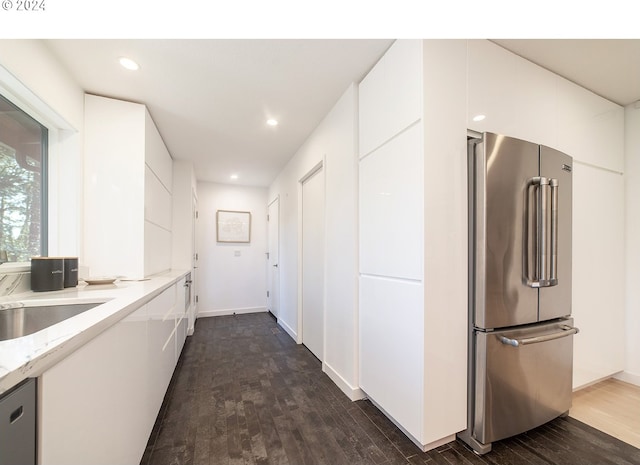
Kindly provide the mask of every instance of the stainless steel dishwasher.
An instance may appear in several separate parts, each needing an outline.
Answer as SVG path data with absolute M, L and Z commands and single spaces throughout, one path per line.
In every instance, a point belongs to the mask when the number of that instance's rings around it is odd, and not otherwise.
M 0 465 L 35 465 L 36 461 L 36 378 L 30 378 L 0 397 Z

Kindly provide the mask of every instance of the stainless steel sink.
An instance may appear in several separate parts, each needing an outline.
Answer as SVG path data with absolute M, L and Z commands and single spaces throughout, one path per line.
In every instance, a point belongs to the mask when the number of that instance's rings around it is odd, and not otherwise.
M 3 308 L 0 305 L 0 341 L 7 340 L 29 335 L 86 311 L 101 304 L 103 302 L 96 302 L 92 303 L 64 304 L 56 305 L 34 306 L 25 305 L 17 307 Z

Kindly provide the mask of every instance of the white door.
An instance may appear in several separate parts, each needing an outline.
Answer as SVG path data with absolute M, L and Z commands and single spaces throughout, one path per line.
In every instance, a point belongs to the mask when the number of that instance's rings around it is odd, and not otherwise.
M 279 200 L 277 197 L 268 207 L 268 244 L 267 277 L 267 308 L 276 318 L 278 317 L 279 297 Z
M 324 174 L 322 167 L 303 180 L 302 187 L 302 342 L 318 359 L 323 360 L 324 337 L 324 301 L 323 297 L 324 291 Z

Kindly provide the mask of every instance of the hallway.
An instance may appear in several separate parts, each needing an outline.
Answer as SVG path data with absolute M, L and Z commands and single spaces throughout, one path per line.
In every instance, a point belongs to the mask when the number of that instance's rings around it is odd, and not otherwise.
M 572 418 L 559 419 L 527 433 L 495 444 L 492 452 L 482 457 L 476 456 L 457 440 L 426 453 L 422 452 L 367 400 L 351 402 L 321 370 L 321 364 L 304 346 L 296 344 L 267 313 L 198 319 L 194 336 L 188 339 L 140 465 L 305 464 L 320 465 L 387 464 L 626 464 L 640 463 L 640 450 L 596 430 Z

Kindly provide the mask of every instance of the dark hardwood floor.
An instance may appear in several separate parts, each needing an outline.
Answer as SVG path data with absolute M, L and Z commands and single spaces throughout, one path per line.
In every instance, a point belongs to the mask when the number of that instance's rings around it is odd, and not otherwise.
M 640 450 L 596 430 L 572 418 L 559 419 L 527 433 L 494 444 L 492 452 L 479 458 L 458 440 L 424 454 L 368 400 L 351 402 L 321 370 L 321 364 L 304 346 L 298 345 L 280 328 L 268 313 L 198 319 L 194 336 L 187 341 L 140 465 L 307 464 L 353 465 L 430 464 L 436 465 L 473 464 L 572 464 L 640 464 Z

